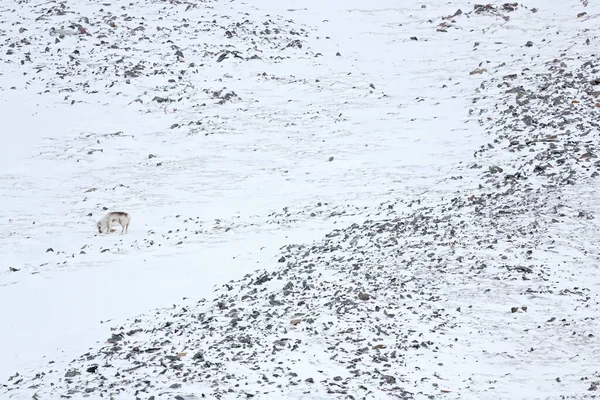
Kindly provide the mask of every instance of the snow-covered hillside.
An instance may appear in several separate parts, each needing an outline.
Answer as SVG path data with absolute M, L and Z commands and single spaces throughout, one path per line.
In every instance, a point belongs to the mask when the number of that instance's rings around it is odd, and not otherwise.
M 408 5 L 389 0 L 365 2 L 269 1 L 244 2 L 206 1 L 35 1 L 0 3 L 0 100 L 6 145 L 0 149 L 0 301 L 4 326 L 0 338 L 0 397 L 153 399 L 240 398 L 292 399 L 345 398 L 593 398 L 600 380 L 594 356 L 598 354 L 598 237 L 596 224 L 600 97 L 599 6 L 586 1 L 474 4 L 463 2 L 420 2 Z M 108 210 L 123 210 L 133 215 L 129 235 L 95 233 L 95 222 Z

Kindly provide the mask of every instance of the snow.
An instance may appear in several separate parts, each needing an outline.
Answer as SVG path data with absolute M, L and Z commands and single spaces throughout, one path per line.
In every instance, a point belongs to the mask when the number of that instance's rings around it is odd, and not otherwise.
M 112 351 L 111 365 L 97 364 L 110 373 L 115 398 L 134 398 L 129 379 L 151 379 L 153 391 L 193 399 L 201 393 L 233 397 L 258 392 L 261 398 L 401 398 L 443 396 L 450 398 L 584 398 L 598 377 L 595 367 L 598 297 L 592 292 L 598 283 L 595 179 L 577 171 L 575 186 L 565 186 L 566 167 L 549 180 L 531 173 L 537 152 L 514 151 L 503 138 L 492 147 L 483 147 L 508 130 L 513 136 L 554 134 L 555 127 L 526 132 L 495 127 L 502 103 L 515 101 L 498 82 L 513 72 L 526 90 L 538 91 L 536 73 L 546 74 L 555 57 L 573 71 L 593 55 L 598 6 L 577 1 L 560 2 L 525 1 L 513 11 L 475 13 L 471 4 L 456 2 L 401 5 L 389 0 L 333 2 L 170 2 L 145 0 L 125 4 L 93 1 L 70 3 L 35 1 L 0 5 L 1 107 L 5 144 L 0 149 L 0 300 L 4 325 L 0 338 L 0 393 L 11 398 L 53 398 L 70 389 L 74 398 L 99 375 L 85 375 L 91 358 Z M 164 361 L 133 349 L 157 347 L 167 337 L 170 344 L 155 354 L 187 353 L 173 359 L 194 370 L 191 354 L 202 348 L 213 376 L 186 379 L 184 387 L 171 387 L 181 376 L 170 368 L 164 376 L 155 374 Z M 105 209 L 130 212 L 132 221 L 128 235 L 98 235 L 93 228 Z M 487 169 L 500 164 L 505 175 L 524 172 L 530 179 L 504 200 L 504 181 Z M 230 347 L 231 319 L 238 319 L 255 349 Z M 131 329 L 142 330 L 121 340 L 129 355 L 107 347 L 106 338 Z M 532 117 L 543 122 L 554 119 L 532 99 Z M 263 285 L 256 282 L 258 268 L 274 275 Z M 218 59 L 223 50 L 239 51 L 243 58 Z M 169 325 L 186 326 L 185 335 L 174 337 Z M 248 385 L 242 390 L 227 382 L 227 374 Z M 285 334 L 282 351 L 265 354 Z M 593 149 L 598 128 L 586 123 L 596 133 L 583 139 Z M 64 371 L 83 370 L 68 383 Z M 288 281 L 297 289 L 279 298 Z M 356 301 L 358 293 L 368 293 L 373 299 Z M 584 92 L 574 87 L 569 94 L 578 99 Z M 350 373 L 347 363 L 369 374 Z M 401 355 L 387 365 L 393 348 Z M 144 65 L 140 76 L 130 76 L 138 65 Z M 258 383 L 266 373 L 275 383 Z M 276 368 L 294 370 L 291 379 Z M 296 343 L 303 353 L 293 353 L 290 343 Z M 77 34 L 78 23 L 91 35 Z M 580 167 L 574 158 L 564 165 Z M 303 47 L 287 46 L 298 39 Z

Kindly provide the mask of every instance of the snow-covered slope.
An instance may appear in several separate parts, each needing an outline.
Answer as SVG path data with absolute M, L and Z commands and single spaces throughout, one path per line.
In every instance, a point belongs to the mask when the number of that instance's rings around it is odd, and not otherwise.
M 576 1 L 559 4 L 537 1 L 488 5 L 420 3 L 407 6 L 384 0 L 327 4 L 308 2 L 212 2 L 144 1 L 128 3 L 27 1 L 0 5 L 2 117 L 7 133 L 0 160 L 3 264 L 0 287 L 3 321 L 0 374 L 9 377 L 0 389 L 9 398 L 101 397 L 130 398 L 432 398 L 547 398 L 592 396 L 600 379 L 595 368 L 598 303 L 596 197 L 600 62 L 597 53 L 598 6 Z M 95 235 L 93 226 L 105 209 L 129 211 L 133 217 L 129 235 Z

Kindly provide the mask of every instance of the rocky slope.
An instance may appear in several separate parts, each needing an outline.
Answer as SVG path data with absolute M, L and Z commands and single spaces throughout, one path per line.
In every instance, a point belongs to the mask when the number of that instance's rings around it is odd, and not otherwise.
M 227 282 L 209 299 L 152 312 L 112 328 L 105 342 L 70 363 L 67 370 L 47 366 L 31 376 L 14 375 L 0 388 L 7 398 L 38 397 L 141 399 L 258 398 L 364 399 L 387 398 L 514 398 L 516 391 L 526 398 L 592 398 L 600 381 L 593 357 L 600 349 L 595 338 L 598 333 L 597 263 L 599 258 L 595 218 L 600 203 L 594 194 L 599 173 L 600 58 L 587 48 L 596 39 L 591 32 L 583 31 L 550 60 L 531 60 L 526 57 L 497 65 L 482 65 L 473 73 L 483 75 L 478 87 L 474 88 L 470 113 L 488 132 L 490 144 L 474 150 L 472 163 L 461 167 L 466 179 L 459 182 L 454 196 L 433 205 L 393 200 L 379 209 L 363 211 L 367 218 L 363 223 L 342 227 L 313 242 L 285 246 L 277 257 L 278 265 L 271 271 L 257 271 L 239 280 Z M 461 18 L 524 12 L 523 7 L 499 4 L 455 14 L 440 30 L 461 25 Z M 236 38 L 262 28 L 239 20 L 221 28 Z M 133 61 L 117 69 L 125 75 L 139 66 Z M 240 39 L 249 50 L 243 57 L 253 57 L 250 39 Z M 105 30 L 111 31 L 111 19 L 104 15 Z M 48 8 L 48 14 L 59 15 L 60 9 Z M 236 57 L 225 51 L 212 56 Z M 272 44 L 289 48 L 290 41 Z M 175 79 L 174 85 L 185 85 L 184 79 Z M 145 99 L 157 102 L 154 92 Z M 267 33 L 255 40 L 267 41 Z M 144 30 L 134 33 L 142 40 Z M 171 98 L 168 91 L 159 98 Z M 290 26 L 277 28 L 291 32 Z

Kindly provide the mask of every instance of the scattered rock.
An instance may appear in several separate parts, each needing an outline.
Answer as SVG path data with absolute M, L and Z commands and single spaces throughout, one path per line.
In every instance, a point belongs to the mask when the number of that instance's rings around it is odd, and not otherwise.
M 91 373 L 96 373 L 98 370 L 98 365 L 93 365 L 89 367 L 86 370 L 86 372 Z
M 80 373 L 80 372 L 74 369 L 73 369 L 66 371 L 65 376 L 66 378 L 70 378 L 74 377 L 81 374 Z
M 358 297 L 360 300 L 367 301 L 371 299 L 371 295 L 368 294 L 363 292 L 360 292 L 358 295 Z
M 483 74 L 481 73 L 488 71 L 484 68 L 478 68 L 474 70 L 469 73 L 469 75 L 479 74 Z

